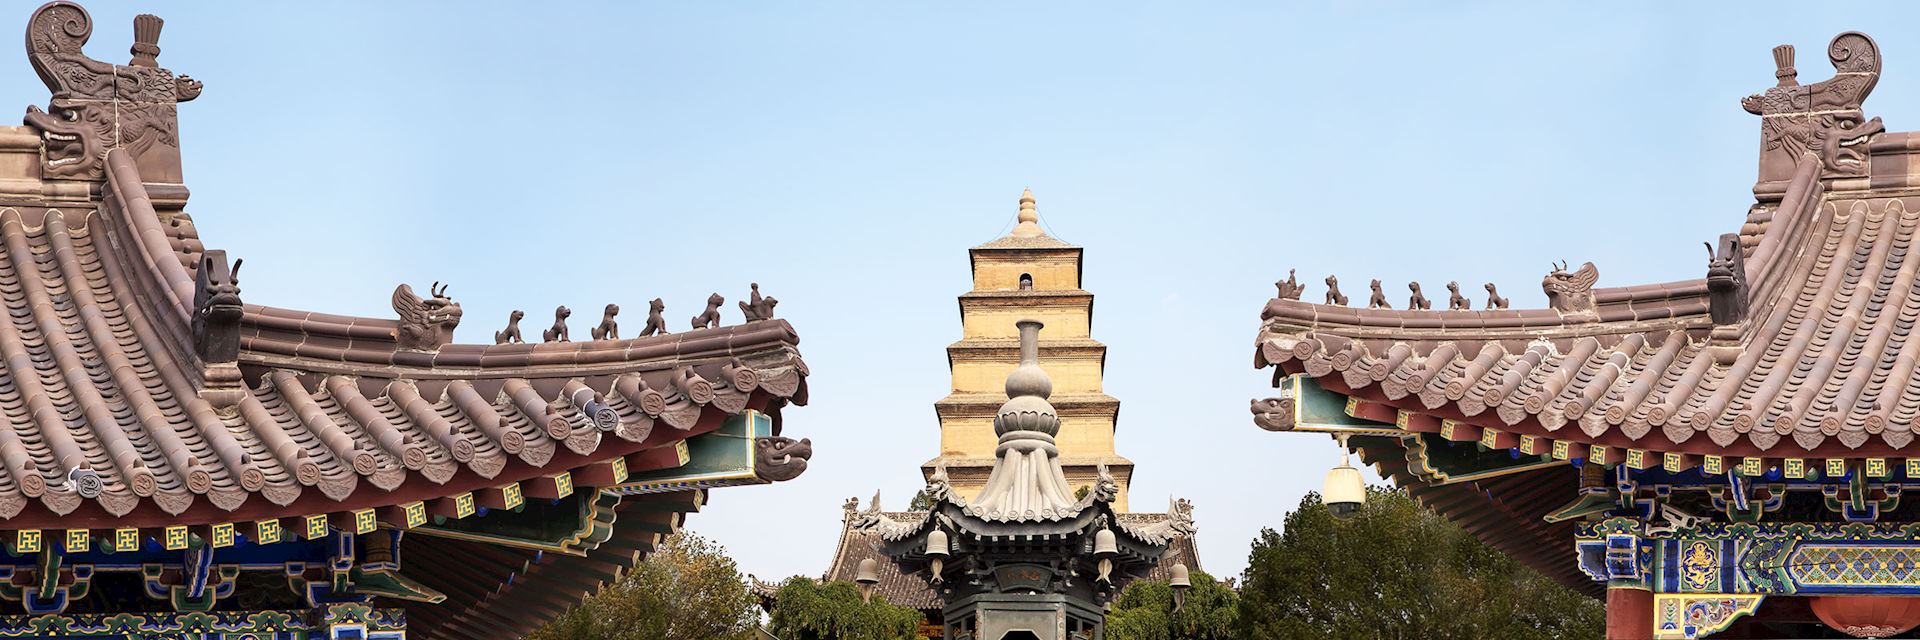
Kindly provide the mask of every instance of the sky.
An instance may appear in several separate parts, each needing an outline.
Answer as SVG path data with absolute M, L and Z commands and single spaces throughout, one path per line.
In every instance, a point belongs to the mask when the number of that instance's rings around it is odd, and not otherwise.
M 1826 42 L 1846 29 L 1876 36 L 1887 64 L 1865 111 L 1900 132 L 1920 121 L 1919 8 L 1898 4 L 1521 3 L 775 3 L 190 3 L 93 1 L 93 58 L 124 62 L 134 13 L 165 17 L 160 64 L 205 82 L 204 95 L 178 109 L 189 205 L 206 245 L 247 261 L 241 284 L 248 302 L 388 318 L 394 285 L 445 282 L 466 312 L 456 340 L 485 343 L 517 308 L 538 328 L 564 303 L 582 332 L 605 303 L 621 303 L 637 327 L 648 299 L 663 297 L 676 330 L 717 290 L 732 302 L 757 281 L 801 335 L 812 404 L 785 410 L 786 436 L 811 438 L 816 454 L 803 477 L 776 485 L 718 490 L 688 526 L 726 546 L 745 571 L 765 579 L 820 574 L 832 557 L 844 499 L 882 491 L 888 508 L 903 510 L 939 440 L 933 402 L 950 391 L 944 347 L 961 337 L 956 297 L 970 288 L 966 249 L 1008 231 L 1028 185 L 1052 234 L 1087 248 L 1083 286 L 1097 295 L 1092 335 L 1107 344 L 1106 391 L 1122 401 L 1116 448 L 1134 461 L 1133 508 L 1158 510 L 1171 495 L 1194 501 L 1203 568 L 1216 575 L 1238 575 L 1261 527 L 1276 527 L 1338 459 L 1325 437 L 1264 432 L 1252 424 L 1247 401 L 1274 393 L 1252 362 L 1259 310 L 1291 267 L 1318 300 L 1324 275 L 1338 274 L 1358 301 L 1373 277 L 1401 296 L 1412 279 L 1443 301 L 1446 282 L 1497 283 L 1517 308 L 1545 306 L 1537 283 L 1556 260 L 1597 263 L 1602 287 L 1702 277 L 1705 241 L 1738 229 L 1752 198 L 1759 124 L 1737 101 L 1773 85 L 1772 46 L 1796 44 L 1803 83 L 1827 78 Z M 0 94 L 44 106 L 47 92 L 21 56 L 0 67 Z M 12 4 L 22 25 L 35 3 Z

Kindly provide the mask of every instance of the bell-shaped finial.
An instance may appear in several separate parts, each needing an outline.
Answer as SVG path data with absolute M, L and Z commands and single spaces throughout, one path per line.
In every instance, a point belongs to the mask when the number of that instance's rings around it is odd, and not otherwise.
M 926 546 L 926 555 L 934 557 L 945 557 L 952 553 L 948 535 L 944 530 L 935 529 L 928 534 Z
M 134 32 L 135 40 L 129 51 L 134 56 L 129 63 L 130 66 L 157 67 L 156 59 L 160 52 L 160 48 L 157 44 L 164 22 L 160 17 L 150 14 L 140 14 L 135 17 Z
M 1103 557 L 1109 557 L 1118 553 L 1116 536 L 1111 529 L 1103 528 L 1097 531 L 1095 537 L 1094 552 L 1096 556 Z

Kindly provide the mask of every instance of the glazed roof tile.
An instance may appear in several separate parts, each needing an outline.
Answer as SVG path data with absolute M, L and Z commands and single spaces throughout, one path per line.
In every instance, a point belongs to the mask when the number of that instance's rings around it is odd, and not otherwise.
M 1913 443 L 1912 423 L 1920 414 L 1920 378 L 1913 376 L 1920 342 L 1907 339 L 1920 312 L 1920 261 L 1907 260 L 1920 218 L 1920 203 L 1903 194 L 1829 193 L 1814 179 L 1819 163 L 1811 163 L 1772 217 L 1772 225 L 1745 259 L 1747 315 L 1740 324 L 1715 326 L 1707 283 L 1702 280 L 1592 291 L 1595 309 L 1582 315 L 1556 310 L 1428 311 L 1353 309 L 1277 299 L 1270 304 L 1256 355 L 1256 365 L 1320 378 L 1328 387 L 1411 410 L 1507 431 L 1668 451 L 1745 455 L 1885 455 Z
M 111 182 L 125 197 L 96 208 L 0 206 L 0 297 L 13 321 L 0 323 L 0 405 L 10 428 L 1 429 L 0 515 L 14 528 L 72 526 L 79 521 L 112 519 L 117 526 L 177 525 L 382 506 L 419 498 L 390 492 L 410 481 L 450 493 L 553 473 L 684 439 L 707 412 L 728 415 L 805 399 L 804 372 L 791 326 L 779 320 L 627 340 L 507 345 L 448 345 L 433 353 L 402 350 L 395 341 L 396 321 L 247 306 L 242 321 L 239 362 L 245 374 L 244 395 L 227 411 L 200 397 L 200 373 L 185 346 L 193 290 L 169 285 L 191 281 L 199 244 L 180 234 L 161 243 L 163 225 L 151 209 L 121 204 L 143 198 L 143 184 Z M 618 412 L 618 427 L 603 433 L 569 396 L 583 388 Z M 79 469 L 99 475 L 99 497 L 85 500 L 68 480 Z M 686 386 L 682 371 L 701 381 Z

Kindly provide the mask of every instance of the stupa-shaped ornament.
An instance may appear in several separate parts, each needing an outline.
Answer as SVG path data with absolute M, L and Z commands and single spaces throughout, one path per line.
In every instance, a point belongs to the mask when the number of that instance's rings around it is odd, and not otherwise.
M 967 509 L 972 515 L 992 520 L 1050 520 L 1072 516 L 1081 511 L 1059 463 L 1059 451 L 1054 440 L 1060 426 L 1060 419 L 1048 399 L 1052 391 L 1052 381 L 1038 363 L 1038 335 L 1044 324 L 1036 320 L 1025 319 L 1015 323 L 1020 332 L 1020 363 L 1006 380 L 1005 389 L 1009 398 L 996 415 L 994 426 L 998 439 L 996 462 L 980 495 Z

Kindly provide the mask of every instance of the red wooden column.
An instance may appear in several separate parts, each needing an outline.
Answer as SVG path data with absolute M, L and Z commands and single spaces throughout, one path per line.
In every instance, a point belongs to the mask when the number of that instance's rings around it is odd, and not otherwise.
M 1605 640 L 1651 640 L 1653 633 L 1653 602 L 1652 593 L 1644 588 L 1624 587 L 1610 587 L 1607 591 Z

